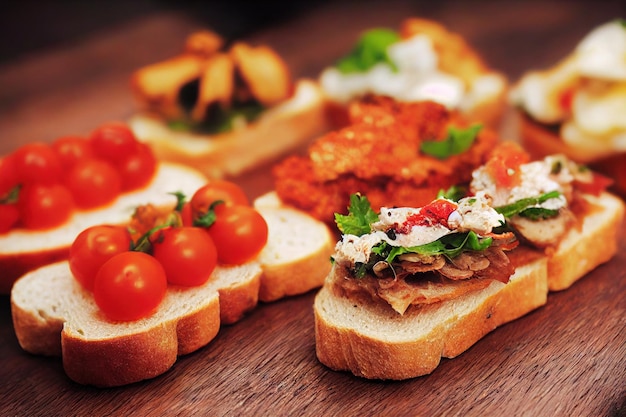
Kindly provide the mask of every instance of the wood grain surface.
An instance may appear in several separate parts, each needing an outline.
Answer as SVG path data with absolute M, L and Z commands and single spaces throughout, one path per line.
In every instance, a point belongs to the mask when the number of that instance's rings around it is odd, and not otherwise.
M 315 292 L 260 306 L 237 324 L 224 327 L 207 347 L 179 359 L 168 373 L 148 381 L 110 390 L 77 385 L 65 376 L 60 358 L 35 357 L 21 350 L 13 332 L 8 295 L 0 298 L 0 416 L 232 415 L 362 416 L 366 415 L 477 416 L 626 416 L 626 239 L 621 241 L 618 255 L 567 290 L 550 294 L 547 305 L 494 331 L 456 359 L 445 359 L 431 375 L 401 382 L 368 381 L 323 367 L 315 358 L 312 304 Z M 626 17 L 625 6 L 619 1 L 534 1 L 428 2 L 387 1 L 383 2 L 327 2 L 248 35 L 248 40 L 270 44 L 284 56 L 295 76 L 313 77 L 348 49 L 362 30 L 378 26 L 396 27 L 405 16 L 420 16 L 438 20 L 465 36 L 483 55 L 487 62 L 514 80 L 526 69 L 546 67 L 567 53 L 593 27 L 616 17 Z M 50 141 L 61 135 L 88 132 L 102 122 L 127 119 L 137 109 L 127 84 L 133 69 L 177 54 L 187 34 L 210 23 L 183 8 L 140 15 L 56 47 L 22 55 L 0 65 L 0 155 L 30 141 Z M 252 198 L 272 189 L 269 165 L 237 178 Z M 511 119 L 503 123 L 502 135 L 515 138 L 517 128 Z

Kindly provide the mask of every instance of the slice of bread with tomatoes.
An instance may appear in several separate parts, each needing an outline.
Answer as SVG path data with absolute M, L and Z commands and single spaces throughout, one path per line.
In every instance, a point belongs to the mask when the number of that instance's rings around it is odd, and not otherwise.
M 100 277 L 116 255 L 112 254 L 98 268 L 92 284 L 85 284 L 77 257 L 84 256 L 74 246 L 82 245 L 81 234 L 72 246 L 69 260 L 42 267 L 27 274 L 16 282 L 11 292 L 11 303 L 15 333 L 22 348 L 32 353 L 47 355 L 61 355 L 67 375 L 79 383 L 100 386 L 117 386 L 155 377 L 170 368 L 178 355 L 190 353 L 206 345 L 215 337 L 221 325 L 236 323 L 260 301 L 273 301 L 286 296 L 300 294 L 320 286 L 329 270 L 333 239 L 325 223 L 284 205 L 270 193 L 255 201 L 259 205 L 258 212 L 267 224 L 266 240 L 260 248 L 256 236 L 241 237 L 242 241 L 223 243 L 232 235 L 246 234 L 235 223 L 230 233 L 223 224 L 217 233 L 211 228 L 238 216 L 243 224 L 243 214 L 237 212 L 236 207 L 244 207 L 250 211 L 241 192 L 215 180 L 196 190 L 188 202 L 168 211 L 154 208 L 137 209 L 128 227 L 139 239 L 133 238 L 130 252 L 120 246 L 117 255 L 135 254 L 150 258 L 165 265 L 157 247 L 166 244 L 171 231 L 187 229 L 198 230 L 205 227 L 202 221 L 210 217 L 214 222 L 206 228 L 216 248 L 218 263 L 201 258 L 201 265 L 214 263 L 204 283 L 172 285 L 169 277 L 163 298 L 135 319 L 116 319 L 116 307 L 104 306 L 98 293 L 101 281 L 117 281 L 115 277 Z M 176 269 L 183 272 L 183 278 L 192 273 L 190 264 L 175 264 Z M 139 252 L 145 235 L 152 246 L 149 255 Z M 232 259 L 232 250 L 242 250 L 241 257 Z M 192 227 L 186 225 L 189 220 L 185 213 L 190 213 L 194 220 Z M 114 299 L 118 300 L 125 295 L 116 290 Z M 166 258 L 174 257 L 173 249 L 166 252 Z M 222 263 L 225 256 L 235 264 Z M 250 245 L 258 248 L 251 251 L 243 248 Z M 162 219 L 171 219 L 175 222 L 165 224 Z M 209 211 L 203 212 L 208 202 Z M 130 298 L 125 304 L 134 304 Z
M 15 220 L 15 225 L 5 227 L 0 233 L 0 293 L 8 294 L 15 280 L 25 273 L 40 266 L 67 258 L 69 248 L 78 233 L 90 226 L 100 224 L 124 224 L 130 217 L 137 206 L 148 203 L 172 208 L 176 203 L 176 197 L 169 193 L 176 192 L 191 193 L 206 182 L 206 177 L 198 171 L 183 165 L 156 161 L 150 150 L 135 139 L 126 125 L 116 123 L 99 126 L 89 137 L 72 137 L 70 141 L 65 136 L 49 144 L 36 144 L 36 152 L 28 145 L 0 158 L 0 171 L 4 176 L 0 188 L 0 209 L 13 209 L 21 218 Z M 93 184 L 84 178 L 103 178 L 100 174 L 94 172 L 90 161 L 95 161 L 93 166 L 114 165 L 109 159 L 116 158 L 125 161 L 123 152 L 114 150 L 123 137 L 129 147 L 137 146 L 146 157 L 146 162 L 130 161 L 129 181 L 135 181 L 141 176 L 146 175 L 141 184 L 131 184 L 125 189 L 118 179 L 100 189 L 97 181 Z M 61 190 L 63 209 L 67 209 L 65 216 L 55 224 L 47 223 L 46 216 L 54 216 L 60 211 L 52 207 L 48 208 L 45 194 L 37 202 L 38 190 L 47 189 Z M 96 138 L 106 137 L 111 149 L 99 149 L 102 141 Z M 70 157 L 64 149 L 68 142 L 73 143 L 73 153 Z M 13 177 L 9 180 L 4 175 L 4 170 L 14 169 Z M 83 155 L 77 148 L 88 146 L 90 156 Z M 51 161 L 34 164 L 28 160 L 44 161 L 43 153 Z M 108 152 L 114 155 L 107 157 L 101 155 Z M 104 203 L 101 195 L 108 194 Z M 32 195 L 34 202 L 27 204 Z M 109 193 L 111 187 L 116 191 Z

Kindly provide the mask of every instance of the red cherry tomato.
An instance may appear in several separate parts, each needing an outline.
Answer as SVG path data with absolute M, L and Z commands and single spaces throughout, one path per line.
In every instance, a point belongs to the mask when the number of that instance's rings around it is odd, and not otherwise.
M 113 165 L 103 160 L 97 159 L 86 159 L 76 163 L 76 164 L 67 174 L 65 183 L 73 196 L 77 207 L 84 209 L 88 209 L 103 206 L 115 200 L 119 195 L 121 191 L 121 180 L 120 175 Z
M 75 279 L 81 283 L 87 290 L 93 290 L 94 281 L 98 271 L 105 262 L 115 255 L 130 250 L 131 239 L 128 230 L 123 226 L 98 225 L 83 230 L 75 239 L 70 248 L 69 255 L 69 265 Z
M 17 175 L 19 182 L 25 184 L 39 183 L 48 185 L 60 182 L 62 175 L 62 167 L 58 156 L 51 146 L 45 143 L 37 142 L 22 146 L 16 150 L 13 156 Z
M 15 164 L 14 159 L 12 155 L 8 155 L 0 158 L 0 200 L 7 197 L 10 191 L 14 189 L 18 184 L 18 178 Z
M 226 180 L 213 180 L 197 190 L 190 200 L 192 212 L 194 217 L 198 217 L 206 214 L 213 203 L 221 200 L 227 205 L 240 205 L 249 206 L 249 200 L 241 187 L 234 183 Z
M 40 184 L 27 184 L 20 191 L 18 202 L 18 208 L 20 213 L 20 217 L 25 227 L 31 229 L 43 229 L 52 228 L 60 225 L 68 220 L 75 208 L 72 196 L 67 188 L 59 184 L 46 185 Z
M 111 122 L 100 126 L 93 131 L 89 138 L 92 147 L 97 157 L 100 157 L 116 163 L 120 162 L 128 155 L 134 153 L 138 142 L 133 132 L 126 124 L 118 122 Z
M 221 204 L 216 207 L 216 220 L 214 224 L 207 228 L 216 246 L 219 261 L 226 264 L 242 264 L 254 258 L 263 248 L 267 242 L 268 234 L 268 227 L 263 217 L 255 210 L 250 206 L 234 205 L 230 206 Z
M 66 171 L 80 161 L 85 159 L 94 158 L 94 153 L 90 143 L 87 139 L 79 136 L 63 136 L 54 141 L 51 146 L 58 156 L 60 162 Z
M 0 204 L 0 234 L 6 233 L 11 230 L 14 225 L 16 225 L 19 220 L 19 211 L 16 204 Z
M 165 272 L 162 266 L 153 256 L 140 252 L 127 251 L 113 256 L 100 267 L 94 281 L 94 298 L 97 305 L 109 319 L 119 321 L 131 321 L 149 316 L 159 306 L 165 295 L 167 287 L 167 282 Z
M 217 253 L 216 248 L 210 236 L 204 229 L 195 227 L 176 227 L 162 230 L 153 235 L 153 255 L 161 264 L 165 270 L 168 282 L 175 285 L 190 286 L 199 286 L 206 282 L 215 268 L 217 261 Z
M 131 191 L 145 187 L 151 180 L 156 172 L 157 162 L 155 157 L 150 147 L 143 143 L 137 143 L 134 151 L 123 159 L 117 162 L 117 167 L 120 173 L 122 180 L 122 189 L 125 191 Z

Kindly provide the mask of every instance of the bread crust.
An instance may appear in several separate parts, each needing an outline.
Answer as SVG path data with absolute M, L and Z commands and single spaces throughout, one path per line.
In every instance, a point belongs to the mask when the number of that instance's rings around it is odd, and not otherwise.
M 544 257 L 536 256 L 518 268 L 508 284 L 493 281 L 487 288 L 470 293 L 455 299 L 419 308 L 411 308 L 402 317 L 385 304 L 366 303 L 345 299 L 333 293 L 327 285 L 316 296 L 314 307 L 315 322 L 316 354 L 321 363 L 334 370 L 349 371 L 358 376 L 370 379 L 402 380 L 429 374 L 438 366 L 442 357 L 452 358 L 462 353 L 492 330 L 545 304 L 547 297 L 547 262 Z
M 623 201 L 610 193 L 605 192 L 598 196 L 585 195 L 585 199 L 593 208 L 590 213 L 585 216 L 580 227 L 571 229 L 554 252 L 549 254 L 548 266 L 549 282 L 549 290 L 554 291 L 564 290 L 598 266 L 610 260 L 617 253 L 619 238 L 618 233 L 621 229 L 621 224 L 623 220 L 625 210 Z
M 205 135 L 186 132 L 174 132 L 168 128 L 162 118 L 146 113 L 135 115 L 128 122 L 139 140 L 149 143 L 156 155 L 163 160 L 184 164 L 195 168 L 212 178 L 220 178 L 228 175 L 234 176 L 259 166 L 301 146 L 309 140 L 328 130 L 323 97 L 318 85 L 311 80 L 303 79 L 296 84 L 294 96 L 285 102 L 269 109 L 258 119 L 244 127 L 230 132 L 212 135 Z

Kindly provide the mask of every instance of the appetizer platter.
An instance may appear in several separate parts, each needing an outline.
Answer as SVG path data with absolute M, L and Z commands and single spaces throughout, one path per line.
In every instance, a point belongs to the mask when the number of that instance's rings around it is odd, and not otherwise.
M 399 100 L 368 94 L 348 104 L 331 99 L 325 109 L 317 103 L 301 138 L 232 169 L 212 170 L 210 163 L 156 153 L 159 163 L 191 165 L 184 193 L 166 183 L 166 209 L 155 213 L 144 196 L 125 203 L 124 216 L 72 230 L 74 248 L 46 259 L 47 266 L 29 265 L 15 285 L 11 275 L 0 298 L 0 352 L 3 357 L 1 412 L 8 415 L 116 415 L 120 414 L 209 415 L 620 415 L 626 414 L 625 365 L 626 248 L 623 200 L 606 192 L 613 179 L 588 170 L 583 161 L 549 153 L 527 155 L 521 135 L 519 97 L 498 92 L 487 121 L 469 110 L 459 115 L 447 102 Z M 221 63 L 230 68 L 234 90 L 259 104 L 264 96 L 254 88 L 289 96 L 301 81 L 322 92 L 329 68 L 361 66 L 358 49 L 386 47 L 420 34 L 455 39 L 455 48 L 437 71 L 452 71 L 462 78 L 487 77 L 503 88 L 511 88 L 531 70 L 548 68 L 576 47 L 591 30 L 609 22 L 624 26 L 618 1 L 590 14 L 583 2 L 570 2 L 566 18 L 555 9 L 525 2 L 423 9 L 404 1 L 357 6 L 340 2 L 316 7 L 310 12 L 227 43 L 197 16 L 167 13 L 142 16 L 127 26 L 113 27 L 68 47 L 32 56 L 0 68 L 0 81 L 7 87 L 0 117 L 1 155 L 23 154 L 25 145 L 70 135 L 95 136 L 94 128 L 125 120 L 140 137 L 149 118 L 182 113 L 168 99 L 149 97 L 151 85 L 138 70 L 154 68 L 154 63 L 185 60 L 190 49 L 195 53 L 193 75 L 160 92 L 170 97 L 199 76 L 197 61 L 206 76 Z M 113 309 L 102 288 L 117 258 L 150 264 L 151 276 L 160 276 L 157 300 L 137 315 L 141 302 L 132 299 Z M 219 237 L 219 219 L 242 205 L 260 221 L 263 238 L 244 256 L 246 243 L 229 241 L 241 250 L 225 250 L 228 232 Z M 128 224 L 117 253 L 84 273 L 88 234 L 110 222 Z M 202 255 L 211 270 L 195 280 L 194 267 L 176 263 L 171 237 L 178 233 L 213 242 Z M 409 301 L 377 287 L 419 270 L 445 283 L 435 296 L 426 289 Z M 217 104 L 230 111 L 231 92 L 199 88 L 197 108 L 186 107 L 185 123 L 196 123 Z M 289 71 L 290 81 L 260 81 L 243 67 L 251 62 Z M 199 205 L 195 192 L 216 183 L 221 176 L 235 188 Z M 436 226 L 437 239 L 407 236 L 418 218 Z M 32 221 L 31 229 L 57 227 L 21 217 L 13 222 L 19 233 Z M 377 235 L 375 254 L 364 262 L 353 250 L 372 246 L 370 234 Z M 243 148 L 233 147 L 216 157 L 232 167 Z M 0 255 L 15 247 L 5 234 L 0 234 Z M 404 320 L 422 329 L 415 336 L 404 334 Z M 423 250 L 445 239 L 444 255 Z M 73 196 L 88 213 L 105 210 Z M 477 27 L 475 17 L 481 10 L 491 21 Z M 49 69 L 44 76 L 29 71 L 34 65 Z M 165 135 L 166 123 L 158 119 L 158 135 Z M 143 45 L 143 54 L 136 54 L 128 45 Z M 89 72 L 89 56 L 101 70 Z M 397 239 L 411 242 L 389 251 Z M 390 58 L 376 49 L 377 61 Z M 472 64 L 455 67 L 455 58 Z M 394 144 L 395 135 L 403 138 L 402 147 Z M 359 284 L 351 275 L 367 276 Z M 528 225 L 528 217 L 544 223 Z

